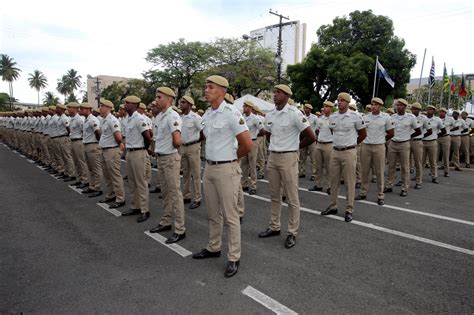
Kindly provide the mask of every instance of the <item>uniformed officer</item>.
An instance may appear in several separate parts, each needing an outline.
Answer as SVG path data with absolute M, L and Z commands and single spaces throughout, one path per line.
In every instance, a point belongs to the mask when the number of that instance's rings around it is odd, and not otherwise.
M 465 110 L 461 113 L 461 117 L 463 124 L 461 131 L 460 138 L 461 140 L 460 153 L 464 155 L 464 159 L 465 165 L 466 168 L 470 168 L 470 152 L 469 129 L 471 124 L 471 120 L 472 119 L 468 118 L 468 114 Z
M 333 151 L 331 155 L 329 171 L 330 175 L 331 189 L 331 202 L 327 209 L 320 214 L 323 215 L 336 214 L 341 174 L 343 176 L 347 191 L 346 204 L 345 221 L 348 222 L 352 221 L 352 216 L 354 205 L 356 174 L 357 153 L 356 146 L 362 142 L 366 137 L 366 128 L 361 116 L 348 108 L 351 98 L 348 93 L 343 92 L 338 94 L 337 103 L 339 111 L 333 114 L 329 118 L 329 126 L 333 134 Z
M 228 227 L 228 262 L 224 275 L 230 278 L 237 273 L 241 255 L 241 238 L 239 216 L 237 205 L 237 196 L 235 192 L 241 185 L 241 171 L 238 160 L 249 153 L 253 146 L 250 134 L 241 113 L 232 106 L 228 105 L 224 100 L 229 81 L 220 76 L 214 75 L 206 78 L 205 97 L 207 102 L 211 105 L 203 117 L 203 134 L 206 138 L 206 165 L 203 178 L 203 185 L 209 221 L 209 241 L 206 248 L 192 255 L 194 259 L 201 259 L 220 256 L 221 251 L 223 224 Z M 234 146 L 237 138 L 238 145 Z
M 404 99 L 401 98 L 397 100 L 397 114 L 392 115 L 391 117 L 394 124 L 394 136 L 390 142 L 388 154 L 389 167 L 386 188 L 384 189 L 384 193 L 392 192 L 397 160 L 399 160 L 401 168 L 402 188 L 400 196 L 405 197 L 407 194 L 410 179 L 409 172 L 410 144 L 410 140 L 421 134 L 421 130 L 417 120 L 413 114 L 409 114 L 405 112 L 408 102 Z
M 431 133 L 425 133 L 423 140 L 423 161 L 425 161 L 425 157 L 427 156 L 429 160 L 431 171 L 432 182 L 438 184 L 439 182 L 437 178 L 438 176 L 438 169 L 437 165 L 438 157 L 438 145 L 437 140 L 439 131 L 439 135 L 445 135 L 446 131 L 445 127 L 442 121 L 439 117 L 434 116 L 435 110 L 436 112 L 436 107 L 432 105 L 427 105 L 427 121 L 428 125 L 431 130 Z
M 87 168 L 87 183 L 84 183 L 76 187 L 81 189 L 88 188 L 82 191 L 85 194 L 101 191 L 100 182 L 102 172 L 101 157 L 101 152 L 98 147 L 98 143 L 100 138 L 100 124 L 97 118 L 92 113 L 92 105 L 88 103 L 80 103 L 80 113 L 85 119 L 83 125 L 83 140 L 85 160 Z
M 356 177 L 355 188 L 360 188 L 361 186 L 361 176 L 362 172 L 361 161 L 361 144 L 357 144 L 356 147 L 357 154 L 356 171 Z M 363 116 L 358 112 L 357 111 L 357 105 L 353 103 L 352 103 L 350 104 L 349 105 L 349 110 L 350 110 L 358 114 L 358 115 Z
M 316 142 L 315 142 L 305 148 L 301 149 L 300 148 L 299 174 L 299 178 L 304 178 L 306 170 L 306 163 L 308 156 L 310 161 L 311 169 L 311 174 L 310 179 L 312 182 L 315 178 L 316 168 L 315 152 Z M 317 117 L 311 112 L 313 109 L 312 105 L 307 103 L 303 107 L 303 113 L 305 116 L 314 132 L 316 132 Z
M 153 134 L 152 121 L 150 117 L 148 117 L 146 110 L 147 108 L 145 104 L 141 102 L 140 103 L 137 109 L 137 112 L 143 116 L 151 137 L 153 138 Z M 148 155 L 148 150 L 146 150 L 147 152 L 146 153 L 148 157 L 147 160 L 145 167 L 145 179 L 147 183 L 147 186 L 150 187 L 150 184 L 152 176 L 152 172 L 151 159 L 149 153 Z
M 256 163 L 257 167 L 257 179 L 263 179 L 264 177 L 267 153 L 267 143 L 265 134 L 257 136 L 257 159 Z M 254 112 L 262 123 L 263 125 L 265 120 L 265 115 L 255 104 L 255 112 Z
M 276 107 L 271 111 L 267 113 L 264 126 L 269 143 L 269 149 L 270 153 L 268 158 L 267 169 L 271 199 L 271 216 L 269 226 L 265 231 L 259 234 L 260 239 L 280 235 L 281 221 L 282 187 L 285 191 L 288 199 L 288 211 L 289 209 L 287 237 L 284 246 L 291 249 L 296 243 L 296 237 L 298 233 L 300 218 L 300 207 L 298 191 L 298 166 L 299 149 L 305 148 L 315 142 L 316 138 L 313 130 L 309 124 L 308 119 L 295 107 L 288 104 L 289 97 L 293 95 L 291 89 L 286 85 L 280 84 L 274 87 L 273 98 Z
M 182 145 L 181 165 L 183 166 L 183 198 L 185 203 L 191 202 L 190 209 L 198 208 L 201 204 L 202 197 L 201 190 L 201 166 L 200 157 L 201 149 L 200 132 L 202 129 L 202 117 L 190 110 L 194 105 L 194 101 L 192 97 L 188 96 L 183 96 L 179 102 L 182 113 L 182 130 L 181 135 L 183 144 Z M 193 190 L 191 195 L 191 180 L 193 184 Z
M 412 157 L 413 161 L 411 161 L 412 165 L 411 167 L 415 169 L 415 189 L 421 189 L 421 186 L 423 174 L 423 138 L 425 133 L 430 134 L 432 131 L 428 123 L 427 117 L 423 114 L 421 114 L 421 103 L 416 102 L 411 105 L 411 110 L 417 121 L 418 126 L 420 126 L 421 133 L 417 136 L 413 137 L 410 141 L 410 153 Z
M 361 162 L 362 166 L 361 183 L 361 187 L 360 194 L 354 199 L 359 200 L 365 200 L 367 194 L 370 169 L 373 168 L 376 178 L 378 193 L 378 205 L 384 205 L 384 182 L 385 160 L 385 143 L 394 136 L 394 125 L 389 115 L 380 111 L 380 109 L 384 103 L 380 98 L 376 97 L 371 100 L 371 107 L 369 112 L 363 116 L 363 119 L 367 129 L 367 137 L 363 142 L 361 148 Z
M 449 162 L 451 143 L 451 138 L 450 133 L 453 126 L 454 120 L 453 118 L 447 115 L 448 110 L 445 108 L 441 108 L 439 112 L 439 117 L 442 121 L 446 129 L 446 134 L 438 136 L 438 152 L 441 152 L 441 157 L 442 164 L 440 168 L 444 170 L 444 176 L 449 178 Z
M 110 208 L 117 208 L 125 205 L 125 198 L 124 185 L 121 173 L 121 153 L 124 149 L 124 145 L 122 142 L 122 137 L 120 124 L 117 118 L 110 113 L 114 105 L 111 101 L 104 99 L 100 99 L 100 114 L 102 118 L 101 125 L 101 134 L 99 142 L 99 146 L 102 150 L 102 168 L 107 188 L 107 193 L 104 202 L 115 202 L 109 205 Z M 101 193 L 94 193 L 89 196 L 101 195 Z
M 74 175 L 74 166 L 72 157 L 71 152 L 71 142 L 69 138 L 70 128 L 69 126 L 70 122 L 70 118 L 64 114 L 67 108 L 64 104 L 58 104 L 56 107 L 56 112 L 58 116 L 56 122 L 56 126 L 58 134 L 55 137 L 55 141 L 60 158 L 60 163 L 63 167 L 64 175 L 60 177 L 66 182 L 72 181 L 76 179 Z
M 316 166 L 315 185 L 307 190 L 311 191 L 323 191 L 323 171 L 325 168 L 326 172 L 325 178 L 326 180 L 327 193 L 330 194 L 329 167 L 333 144 L 333 136 L 330 128 L 329 127 L 329 118 L 333 111 L 334 103 L 326 100 L 323 104 L 323 115 L 320 116 L 317 121 L 316 131 L 318 140 L 316 145 L 315 154 Z
M 84 117 L 79 114 L 79 104 L 75 102 L 72 102 L 67 105 L 69 113 L 71 117 L 69 126 L 70 130 L 71 151 L 75 169 L 75 173 L 77 176 L 77 182 L 72 185 L 79 186 L 83 184 L 87 183 L 87 167 L 85 159 L 84 151 L 83 138 L 83 131 Z
M 136 214 L 141 214 L 137 219 L 138 223 L 146 221 L 150 217 L 149 204 L 149 195 L 146 174 L 146 165 L 149 160 L 147 150 L 151 142 L 150 126 L 145 120 L 144 116 L 137 111 L 141 100 L 137 96 L 132 95 L 125 97 L 125 109 L 128 114 L 125 131 L 126 137 L 125 147 L 127 151 L 127 160 L 126 171 L 132 200 L 131 205 L 131 209 L 122 213 L 123 217 Z
M 163 196 L 163 212 L 159 224 L 154 228 L 150 230 L 151 233 L 171 230 L 172 220 L 173 214 L 175 218 L 174 225 L 174 234 L 165 241 L 169 244 L 177 242 L 185 238 L 185 216 L 183 196 L 180 187 L 180 171 L 181 159 L 178 150 L 182 142 L 181 134 L 182 122 L 180 115 L 172 109 L 172 105 L 176 96 L 175 92 L 168 87 L 159 87 L 156 91 L 156 97 L 155 102 L 160 111 L 155 120 L 157 127 L 157 133 L 155 143 L 155 154 L 157 158 L 158 177 L 163 180 L 163 184 L 161 188 Z
M 242 187 L 243 191 L 248 191 L 249 195 L 253 195 L 256 194 L 257 180 L 257 165 L 256 165 L 258 149 L 257 142 L 258 136 L 264 134 L 263 125 L 262 121 L 252 112 L 255 106 L 253 102 L 248 100 L 244 101 L 243 110 L 243 116 L 245 120 L 250 133 L 254 144 L 251 151 L 245 156 L 241 158 L 242 180 Z
M 460 166 L 460 157 L 459 157 L 461 142 L 461 132 L 463 128 L 464 124 L 463 120 L 460 117 L 459 111 L 455 110 L 454 110 L 452 114 L 453 120 L 453 125 L 451 128 L 451 144 L 453 153 L 451 162 L 453 163 L 456 171 L 461 171 Z

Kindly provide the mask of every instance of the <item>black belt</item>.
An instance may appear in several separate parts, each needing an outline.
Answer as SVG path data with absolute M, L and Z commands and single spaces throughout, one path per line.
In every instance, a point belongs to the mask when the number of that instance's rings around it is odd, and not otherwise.
M 236 161 L 238 160 L 234 160 L 220 161 L 215 161 L 207 160 L 207 163 L 210 165 L 217 165 L 231 163 Z
M 143 147 L 139 147 L 141 148 L 127 148 L 127 151 L 134 151 L 145 150 L 145 148 Z
M 445 134 L 441 136 L 438 136 L 438 138 L 449 136 L 451 135 L 449 134 Z
M 423 139 L 419 138 L 413 138 L 415 139 L 411 139 L 411 141 L 420 141 Z
M 200 142 L 200 140 L 197 140 L 195 141 L 183 144 L 183 146 L 189 146 Z
M 462 135 L 460 135 L 451 135 L 451 137 L 458 137 Z
M 175 153 L 162 154 L 160 153 L 156 153 L 154 154 L 160 157 L 167 156 Z
M 59 135 L 61 136 L 50 137 L 53 139 L 58 138 L 65 137 L 68 135 Z
M 99 143 L 97 142 L 91 142 L 87 143 L 84 143 L 84 145 L 97 144 Z
M 76 139 L 71 139 L 71 141 L 76 141 L 83 140 L 83 138 L 74 138 Z
M 433 139 L 429 140 L 422 140 L 425 142 L 429 142 L 437 140 L 438 139 Z
M 104 150 L 116 148 L 118 148 L 118 146 L 113 146 L 111 147 L 103 147 L 100 149 Z
M 392 140 L 392 142 L 397 143 L 403 143 L 411 140 L 413 139 L 409 139 L 409 140 L 400 141 Z
M 333 142 L 332 141 L 326 142 L 322 142 L 320 141 L 317 143 L 322 144 L 332 144 Z
M 468 136 L 470 134 L 463 134 L 465 135 L 460 135 L 461 137 L 464 136 Z
M 272 153 L 278 154 L 293 153 L 298 152 L 298 150 L 293 150 L 291 151 L 269 151 Z
M 256 138 L 254 139 L 251 140 L 253 141 L 257 141 L 259 139 Z
M 352 146 L 345 147 L 343 148 L 337 147 L 333 147 L 334 150 L 339 151 L 343 151 L 353 149 L 357 146 L 354 145 Z

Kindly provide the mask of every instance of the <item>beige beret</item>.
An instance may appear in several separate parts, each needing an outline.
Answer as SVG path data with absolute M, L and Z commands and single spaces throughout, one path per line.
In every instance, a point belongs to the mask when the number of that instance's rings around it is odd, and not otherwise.
M 244 106 L 249 106 L 247 107 L 255 108 L 255 107 L 254 103 L 248 100 L 247 99 L 244 103 Z
M 188 96 L 183 96 L 182 99 L 184 99 L 184 100 L 192 105 L 196 104 L 195 103 L 192 97 Z
M 404 98 L 399 98 L 397 101 L 400 103 L 405 104 L 403 105 L 408 106 L 408 104 L 407 100 L 403 99 Z
M 95 107 L 93 107 L 92 111 L 98 113 L 100 113 L 99 108 Z
M 381 105 L 385 105 L 384 104 L 383 100 L 377 97 L 373 97 L 375 98 L 372 98 L 371 103 L 375 102 L 376 103 Z
M 422 108 L 420 103 L 416 102 L 412 104 L 411 107 L 413 109 L 417 109 L 421 110 L 421 108 Z
M 357 108 L 356 104 L 351 103 L 350 105 L 349 103 L 349 108 L 355 110 L 357 110 Z
M 58 108 L 66 110 L 68 108 L 64 105 L 62 104 L 58 104 L 57 103 L 56 108 Z
M 55 110 L 56 108 L 56 106 L 52 105 L 48 107 L 50 110 Z
M 331 108 L 335 106 L 333 102 L 329 101 L 324 101 L 323 106 L 331 107 Z
M 50 109 L 47 107 L 43 107 L 42 110 L 44 112 L 46 112 Z
M 146 110 L 147 107 L 146 106 L 144 103 L 140 103 L 138 107 L 142 109 Z
M 110 101 L 103 98 L 100 99 L 100 104 L 110 108 L 113 108 L 114 106 L 114 104 Z
M 372 109 L 372 105 L 370 104 L 369 104 L 365 106 L 366 111 L 367 110 L 371 110 Z M 378 102 L 377 104 L 379 104 Z
M 197 112 L 201 114 L 205 113 L 203 112 L 205 111 L 201 109 L 200 108 Z
M 427 109 L 431 109 L 430 108 L 434 110 L 436 110 L 436 107 L 433 105 L 429 105 L 428 104 Z
M 439 109 L 441 110 L 439 111 L 442 111 L 446 113 L 449 111 L 445 108 L 443 107 Z
M 225 97 L 225 101 L 230 104 L 233 104 L 234 102 L 234 98 L 231 94 L 227 93 L 226 93 Z
M 92 109 L 92 105 L 86 102 L 85 103 L 81 103 L 80 106 L 81 108 L 85 108 Z
M 229 84 L 226 78 L 223 77 L 218 75 L 213 75 L 206 78 L 206 82 L 210 82 L 216 84 L 225 88 L 228 88 Z
M 68 108 L 78 108 L 79 106 L 80 105 L 76 102 L 71 102 L 66 105 Z
M 274 88 L 282 91 L 288 95 L 291 96 L 293 95 L 292 91 L 289 86 L 282 84 L 278 84 L 280 85 L 276 85 Z
M 460 111 L 458 110 L 453 110 L 453 115 L 455 113 L 460 114 Z
M 166 95 L 174 98 L 175 96 L 176 98 L 176 94 L 175 93 L 171 88 L 167 87 L 160 87 L 156 89 L 157 94 L 159 92 Z
M 253 110 L 257 112 L 260 112 L 260 110 L 258 106 L 254 104 Z
M 119 107 L 119 109 L 125 109 L 125 104 L 120 104 Z
M 389 113 L 394 114 L 395 113 L 393 109 L 394 108 L 388 108 L 386 112 Z
M 304 104 L 304 107 L 308 108 L 312 110 L 313 108 L 313 106 L 311 104 L 307 103 L 308 104 Z
M 139 97 L 132 95 L 127 96 L 124 100 L 126 102 L 131 103 L 138 104 L 142 101 L 141 100 Z
M 337 98 L 340 99 L 345 100 L 343 101 L 349 102 L 351 101 L 351 97 L 348 93 L 344 92 L 340 93 L 339 93 Z

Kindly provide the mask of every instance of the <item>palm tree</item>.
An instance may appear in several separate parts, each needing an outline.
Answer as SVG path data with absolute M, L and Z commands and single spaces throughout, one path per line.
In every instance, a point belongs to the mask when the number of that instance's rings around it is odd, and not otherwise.
M 17 63 L 12 58 L 5 54 L 1 54 L 0 63 L 0 74 L 2 77 L 2 81 L 7 81 L 9 85 L 10 103 L 10 110 L 13 110 L 13 89 L 12 82 L 19 78 L 21 70 L 20 69 L 16 67 Z
M 71 94 L 72 92 L 69 85 L 68 84 L 66 76 L 65 75 L 60 79 L 58 79 L 57 84 L 57 91 L 62 95 L 64 95 L 64 99 L 66 102 L 67 95 Z
M 67 71 L 66 76 L 65 74 L 67 84 L 68 84 L 71 91 L 71 94 L 82 85 L 81 80 L 82 77 L 79 75 L 75 69 L 71 69 Z
M 59 98 L 56 96 L 55 96 L 53 92 L 52 92 L 49 91 L 44 94 L 43 103 L 45 105 L 55 105 L 59 103 Z
M 30 77 L 28 79 L 30 87 L 36 89 L 38 94 L 38 106 L 40 103 L 40 99 L 39 95 L 41 89 L 46 87 L 48 85 L 47 83 L 47 79 L 41 71 L 37 70 L 35 70 L 33 74 L 29 73 Z

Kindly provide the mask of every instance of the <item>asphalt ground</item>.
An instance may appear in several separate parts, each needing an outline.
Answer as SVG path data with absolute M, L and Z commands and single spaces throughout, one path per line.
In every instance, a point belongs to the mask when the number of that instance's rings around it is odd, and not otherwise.
M 461 172 L 452 172 L 449 178 L 440 177 L 440 185 L 430 183 L 426 174 L 422 190 L 410 189 L 406 198 L 398 196 L 399 187 L 385 197 L 386 206 L 381 207 L 371 203 L 376 201 L 375 184 L 369 186 L 368 202 L 356 202 L 353 223 L 343 223 L 343 210 L 336 216 L 323 217 L 317 214 L 328 206 L 329 198 L 326 194 L 305 191 L 314 183 L 306 179 L 300 179 L 301 225 L 296 247 L 289 249 L 283 247 L 286 232 L 287 208 L 282 208 L 282 236 L 259 240 L 257 235 L 268 226 L 270 211 L 268 184 L 264 180 L 258 182 L 257 195 L 245 197 L 246 213 L 242 227 L 242 258 L 238 274 L 230 279 L 224 278 L 227 248 L 225 239 L 221 258 L 196 261 L 188 255 L 206 246 L 208 229 L 205 202 L 200 208 L 186 211 L 186 238 L 177 244 L 179 253 L 143 233 L 158 224 L 162 203 L 157 194 L 150 194 L 151 217 L 147 222 L 137 224 L 134 217 L 118 217 L 96 205 L 100 197 L 91 199 L 79 194 L 15 152 L 0 144 L 1 271 L 0 292 L 0 313 L 111 313 L 124 314 L 147 313 L 265 314 L 291 312 L 306 314 L 359 313 L 474 313 L 474 303 L 474 172 L 465 169 Z M 344 209 L 344 199 L 339 199 L 339 209 Z M 164 238 L 170 236 L 172 232 L 163 232 Z

